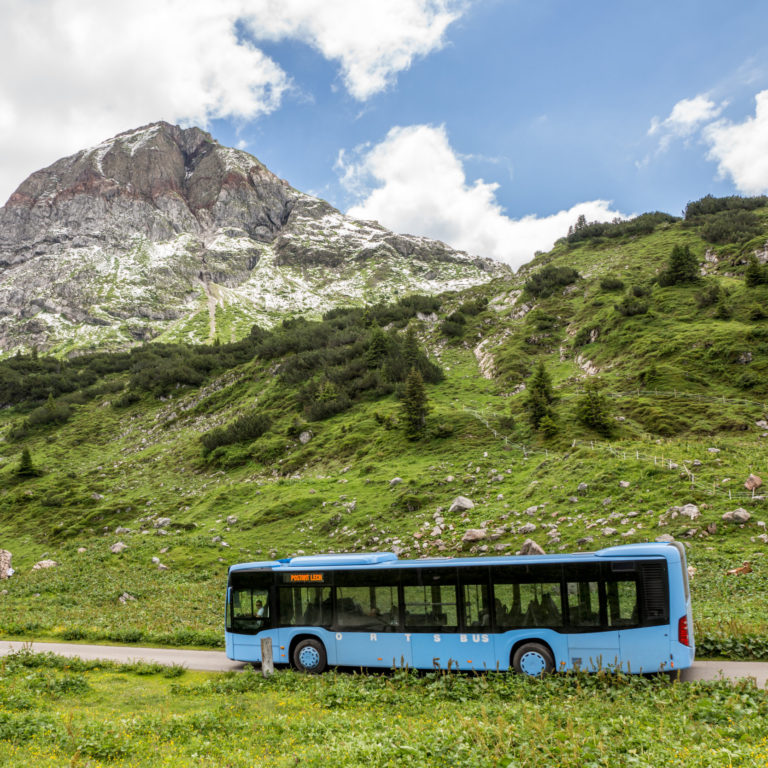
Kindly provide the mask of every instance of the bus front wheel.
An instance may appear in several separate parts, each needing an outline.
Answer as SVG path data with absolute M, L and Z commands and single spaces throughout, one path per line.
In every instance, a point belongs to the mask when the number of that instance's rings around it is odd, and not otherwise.
M 326 652 L 323 643 L 316 639 L 309 638 L 301 641 L 295 646 L 292 657 L 295 666 L 298 671 L 311 674 L 319 674 L 325 670 L 327 662 Z
M 512 661 L 513 667 L 517 673 L 535 677 L 540 677 L 554 672 L 554 658 L 549 648 L 541 643 L 531 642 L 522 645 L 515 650 Z

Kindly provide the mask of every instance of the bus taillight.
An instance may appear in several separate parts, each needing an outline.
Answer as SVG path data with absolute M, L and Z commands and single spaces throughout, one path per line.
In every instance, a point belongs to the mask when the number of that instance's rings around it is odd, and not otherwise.
M 678 642 L 686 646 L 690 645 L 688 626 L 688 622 L 687 615 L 683 615 L 679 620 L 678 625 Z

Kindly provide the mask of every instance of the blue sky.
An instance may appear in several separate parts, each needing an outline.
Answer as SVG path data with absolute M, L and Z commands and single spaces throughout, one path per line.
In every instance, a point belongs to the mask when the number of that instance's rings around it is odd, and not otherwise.
M 173 0 L 114 0 L 106 10 L 84 0 L 7 0 L 0 36 L 4 70 L 26 73 L 0 83 L 0 197 L 5 198 L 29 172 L 122 130 L 159 119 L 206 126 L 221 143 L 242 146 L 298 188 L 326 198 L 341 209 L 401 231 L 438 237 L 455 246 L 519 266 L 563 233 L 580 212 L 597 219 L 661 209 L 678 215 L 687 201 L 707 195 L 768 193 L 768 3 L 749 0 L 736 3 L 648 0 L 643 3 L 492 0 L 222 0 L 217 4 L 188 0 L 181 7 Z M 118 40 L 106 34 L 112 27 L 122 30 Z

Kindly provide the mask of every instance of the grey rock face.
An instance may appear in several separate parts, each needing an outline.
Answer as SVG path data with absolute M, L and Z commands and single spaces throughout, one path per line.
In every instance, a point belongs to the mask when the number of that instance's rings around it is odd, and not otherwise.
M 204 131 L 160 122 L 123 133 L 34 173 L 20 185 L 0 211 L 0 349 L 36 346 L 60 352 L 74 347 L 121 346 L 156 337 L 202 341 L 215 339 L 215 305 L 237 306 L 243 313 L 241 336 L 255 323 L 271 325 L 287 313 L 317 316 L 334 305 L 385 299 L 400 291 L 438 292 L 482 283 L 509 270 L 496 262 L 474 258 L 431 239 L 395 234 L 377 224 L 350 219 L 325 202 L 295 190 L 248 153 L 221 146 Z M 191 320 L 201 312 L 211 320 L 205 336 Z

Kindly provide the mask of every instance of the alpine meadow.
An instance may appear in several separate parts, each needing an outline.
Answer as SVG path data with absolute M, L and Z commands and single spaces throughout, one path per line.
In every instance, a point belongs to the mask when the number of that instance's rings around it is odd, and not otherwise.
M 425 238 L 395 235 L 377 223 L 357 221 L 280 180 L 247 153 L 224 148 L 202 131 L 156 123 L 60 161 L 24 182 L 0 214 L 3 355 L 0 361 L 0 577 L 0 640 L 83 642 L 223 650 L 225 592 L 230 564 L 323 553 L 394 552 L 401 558 L 514 555 L 531 539 L 547 553 L 587 552 L 622 543 L 682 541 L 688 558 L 697 658 L 768 661 L 768 511 L 763 493 L 768 451 L 768 197 L 704 197 L 688 204 L 681 218 L 657 211 L 607 223 L 578 217 L 566 235 L 517 271 Z M 0 657 L 0 763 L 15 766 L 658 766 L 768 765 L 767 693 L 750 681 L 682 683 L 662 676 L 575 672 L 536 679 L 510 673 L 332 671 L 316 678 L 286 668 L 265 679 L 254 671 L 207 673 L 140 662 L 120 666 L 25 652 Z M 135 161 L 151 151 L 154 163 Z

